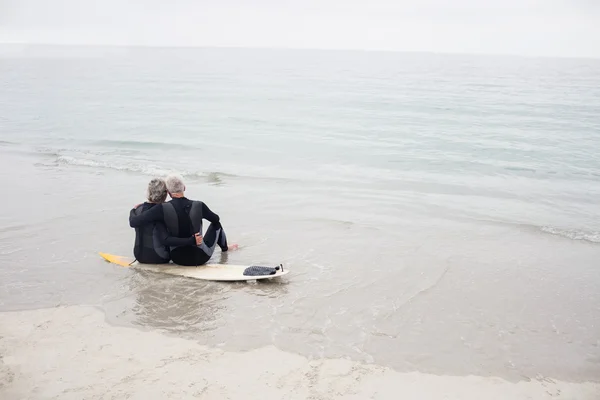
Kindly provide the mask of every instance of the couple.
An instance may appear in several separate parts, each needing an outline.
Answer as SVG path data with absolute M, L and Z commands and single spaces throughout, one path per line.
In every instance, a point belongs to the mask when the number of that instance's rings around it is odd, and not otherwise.
M 237 245 L 228 246 L 225 234 L 221 225 L 219 216 L 210 210 L 203 202 L 189 200 L 184 196 L 185 186 L 181 178 L 172 174 L 164 180 L 157 178 L 150 180 L 147 191 L 147 201 L 134 207 L 130 212 L 129 222 L 131 227 L 136 231 L 134 254 L 138 262 L 150 264 L 165 264 L 172 260 L 175 264 L 187 266 L 195 266 L 205 264 L 211 257 L 217 245 L 225 252 L 233 249 L 237 249 Z M 202 233 L 202 219 L 207 219 L 211 223 L 203 238 Z M 167 194 L 171 197 L 171 201 L 165 202 Z

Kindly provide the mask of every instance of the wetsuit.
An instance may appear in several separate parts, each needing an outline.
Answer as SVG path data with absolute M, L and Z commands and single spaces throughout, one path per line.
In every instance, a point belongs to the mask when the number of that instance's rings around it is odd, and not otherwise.
M 130 226 L 135 228 L 153 222 L 163 222 L 167 228 L 170 240 L 170 252 L 172 261 L 177 264 L 189 266 L 205 264 L 211 257 L 217 245 L 224 251 L 228 251 L 226 237 L 221 225 L 219 216 L 213 212 L 202 201 L 193 201 L 183 197 L 181 198 L 174 198 L 170 201 L 156 206 L 139 215 L 130 214 Z M 202 234 L 203 218 L 211 222 L 211 223 L 203 237 L 203 242 L 198 246 L 193 234 L 198 233 Z M 171 244 L 171 240 L 181 240 L 176 244 Z
M 184 245 L 188 241 L 169 235 L 165 225 L 162 221 L 154 221 L 136 226 L 135 229 L 136 234 L 134 248 L 134 255 L 138 262 L 149 264 L 161 264 L 170 262 L 170 246 Z M 130 218 L 140 215 L 155 207 L 159 204 L 145 202 L 136 209 L 132 209 L 130 213 Z

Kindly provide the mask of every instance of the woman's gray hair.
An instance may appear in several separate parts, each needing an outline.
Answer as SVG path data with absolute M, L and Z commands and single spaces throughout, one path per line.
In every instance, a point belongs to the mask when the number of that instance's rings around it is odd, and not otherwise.
M 155 203 L 161 203 L 165 201 L 167 196 L 167 186 L 164 180 L 159 178 L 153 178 L 149 183 L 147 189 L 147 198 L 150 202 Z
M 169 175 L 166 179 L 166 186 L 169 193 L 174 194 L 179 194 L 179 193 L 183 194 L 185 189 L 185 186 L 182 179 L 179 175 Z

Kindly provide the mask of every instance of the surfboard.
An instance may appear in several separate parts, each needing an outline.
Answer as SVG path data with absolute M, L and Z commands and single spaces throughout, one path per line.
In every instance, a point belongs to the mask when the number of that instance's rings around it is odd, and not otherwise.
M 199 266 L 180 266 L 172 263 L 166 264 L 145 264 L 137 262 L 134 258 L 109 254 L 100 252 L 99 255 L 105 260 L 109 262 L 123 267 L 132 268 L 156 272 L 197 279 L 215 281 L 242 281 L 268 279 L 280 277 L 290 272 L 281 265 L 275 274 L 265 275 L 244 275 L 244 271 L 253 265 L 214 264 L 206 264 Z

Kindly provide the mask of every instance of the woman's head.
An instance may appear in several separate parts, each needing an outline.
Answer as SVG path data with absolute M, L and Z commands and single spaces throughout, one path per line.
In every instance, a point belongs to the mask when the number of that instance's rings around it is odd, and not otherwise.
M 164 180 L 159 178 L 154 178 L 149 182 L 147 190 L 147 198 L 149 202 L 154 203 L 161 203 L 165 201 L 167 196 L 167 189 L 166 184 Z

